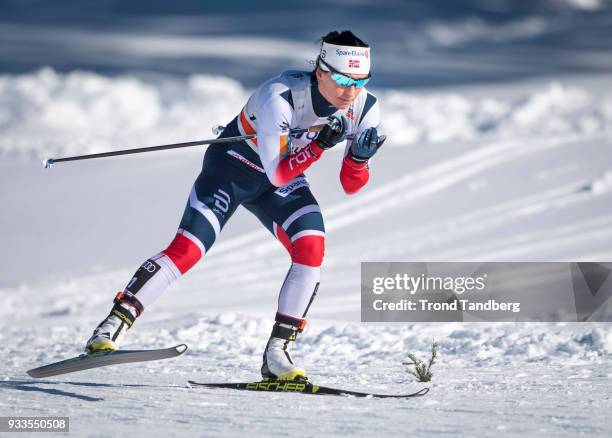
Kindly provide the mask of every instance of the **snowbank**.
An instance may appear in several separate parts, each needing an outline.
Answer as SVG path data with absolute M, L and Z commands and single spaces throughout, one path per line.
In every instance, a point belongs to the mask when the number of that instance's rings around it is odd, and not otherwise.
M 416 95 L 403 91 L 388 92 L 382 97 L 385 126 L 390 133 L 390 140 L 401 144 L 430 143 L 464 140 L 474 140 L 484 136 L 509 138 L 534 137 L 561 134 L 591 134 L 610 131 L 612 127 L 612 94 L 609 89 L 602 94 L 593 93 L 578 87 L 567 86 L 559 82 L 552 82 L 543 89 L 509 98 L 490 97 L 472 98 L 456 93 L 437 93 L 422 95 Z
M 408 353 L 427 354 L 434 339 L 438 344 L 440 354 L 455 364 L 469 364 L 479 366 L 488 366 L 526 362 L 563 363 L 567 361 L 605 363 L 612 354 L 612 332 L 609 327 L 598 324 L 530 323 L 504 323 L 486 324 L 480 323 L 390 324 L 386 325 L 345 323 L 331 325 L 321 321 L 316 321 L 300 338 L 297 354 L 314 363 L 325 360 L 331 356 L 341 367 L 382 362 L 401 362 Z M 264 319 L 255 319 L 231 313 L 223 313 L 215 316 L 199 318 L 183 327 L 166 334 L 157 343 L 161 345 L 181 340 L 203 350 L 204 354 L 236 356 L 258 354 L 267 338 L 271 322 Z M 236 339 L 231 333 L 242 333 L 241 339 Z
M 98 152 L 110 150 L 214 137 L 210 131 L 214 124 L 225 124 L 236 115 L 250 94 L 240 83 L 226 77 L 202 75 L 194 75 L 185 80 L 170 79 L 153 82 L 130 76 L 109 77 L 89 72 L 74 72 L 61 75 L 48 67 L 30 74 L 0 77 L 0 157 L 37 158 Z M 540 89 L 509 97 L 473 96 L 451 92 L 439 92 L 421 95 L 401 90 L 388 90 L 379 93 L 383 114 L 383 126 L 390 139 L 389 144 L 404 145 L 445 142 L 494 137 L 544 136 L 552 134 L 590 134 L 610 131 L 612 124 L 612 90 L 599 93 L 557 82 L 552 82 Z
M 37 158 L 97 152 L 101 151 L 207 138 L 212 137 L 211 128 L 218 123 L 225 123 L 235 116 L 247 96 L 240 84 L 228 78 L 196 75 L 184 81 L 164 81 L 152 84 L 130 76 L 111 78 L 88 72 L 76 72 L 61 75 L 48 67 L 32 74 L 0 77 L 0 156 Z

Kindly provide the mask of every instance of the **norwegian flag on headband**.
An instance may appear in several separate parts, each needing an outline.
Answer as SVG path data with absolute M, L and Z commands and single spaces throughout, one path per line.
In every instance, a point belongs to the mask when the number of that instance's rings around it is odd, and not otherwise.
M 359 68 L 359 60 L 354 60 L 352 59 L 348 61 L 348 67 L 351 68 Z

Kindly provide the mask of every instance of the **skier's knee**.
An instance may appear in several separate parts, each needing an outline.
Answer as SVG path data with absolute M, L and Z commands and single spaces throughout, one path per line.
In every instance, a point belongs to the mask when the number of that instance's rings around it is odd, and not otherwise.
M 293 242 L 293 253 L 292 262 L 315 267 L 321 266 L 323 260 L 324 254 L 325 240 L 324 236 L 314 235 L 309 235 L 299 238 Z
M 204 249 L 201 243 L 193 236 L 188 237 L 184 234 L 178 233 L 167 249 L 162 252 L 169 257 L 181 273 L 183 274 L 193 267 L 200 259 L 204 253 Z

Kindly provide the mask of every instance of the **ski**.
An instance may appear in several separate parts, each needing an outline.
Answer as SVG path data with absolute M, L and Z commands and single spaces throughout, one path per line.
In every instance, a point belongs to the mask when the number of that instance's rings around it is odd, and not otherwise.
M 222 388 L 240 390 L 270 392 L 292 392 L 305 394 L 320 395 L 350 396 L 359 397 L 384 398 L 410 398 L 423 396 L 429 392 L 429 388 L 424 388 L 416 392 L 407 394 L 380 394 L 340 389 L 316 385 L 304 380 L 291 380 L 287 381 L 273 380 L 264 380 L 257 382 L 216 383 L 203 383 L 190 380 L 190 384 L 197 387 Z
M 88 354 L 82 354 L 78 356 L 36 368 L 27 371 L 28 375 L 35 378 L 41 378 L 55 376 L 100 367 L 119 364 L 158 360 L 171 358 L 179 356 L 185 352 L 188 347 L 184 343 L 176 346 L 168 348 L 152 350 L 117 350 L 105 351 Z

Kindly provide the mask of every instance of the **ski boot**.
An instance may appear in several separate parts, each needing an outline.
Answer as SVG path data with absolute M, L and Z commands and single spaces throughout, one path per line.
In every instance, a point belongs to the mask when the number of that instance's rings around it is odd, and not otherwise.
M 295 341 L 298 333 L 302 332 L 306 324 L 306 320 L 292 317 L 277 313 L 275 323 L 270 337 L 265 349 L 263 356 L 263 364 L 261 370 L 262 377 L 265 379 L 286 380 L 307 380 L 305 369 L 295 364 L 292 359 L 289 351 L 291 342 Z
M 114 305 L 110 313 L 95 329 L 92 336 L 88 340 L 85 347 L 85 352 L 89 354 L 102 351 L 117 350 L 120 341 L 127 331 L 133 324 L 137 317 L 141 314 L 144 309 L 141 303 L 137 300 L 135 296 L 129 292 L 119 292 L 114 300 Z

